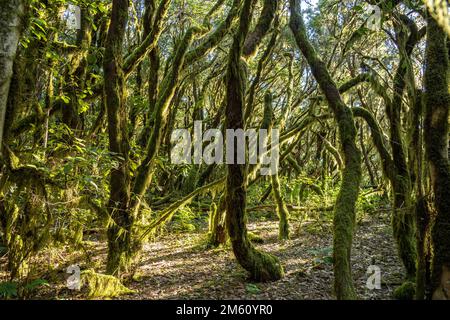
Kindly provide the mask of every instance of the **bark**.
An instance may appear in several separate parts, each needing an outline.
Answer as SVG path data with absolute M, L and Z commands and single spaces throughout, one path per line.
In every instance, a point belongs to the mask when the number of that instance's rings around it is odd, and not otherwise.
M 342 181 L 339 193 L 335 203 L 334 222 L 334 249 L 333 256 L 334 260 L 335 292 L 338 299 L 356 299 L 356 294 L 353 283 L 350 258 L 355 222 L 355 208 L 362 176 L 361 165 L 361 154 L 356 145 L 357 131 L 351 110 L 342 100 L 338 88 L 331 77 L 323 61 L 319 59 L 314 49 L 307 38 L 306 31 L 301 13 L 299 0 L 290 0 L 290 27 L 294 35 L 297 44 L 307 61 L 315 78 L 324 94 L 329 106 L 333 113 L 339 129 L 339 135 L 344 158 L 344 168 L 342 174 Z
M 290 238 L 289 229 L 289 212 L 284 201 L 281 190 L 280 181 L 279 176 L 277 171 L 271 177 L 271 188 L 274 199 L 276 203 L 277 213 L 279 220 L 279 240 L 286 240 Z M 273 126 L 273 113 L 272 108 L 273 98 L 269 92 L 265 97 L 265 104 L 263 122 L 260 129 L 266 129 L 269 133 Z
M 257 281 L 268 281 L 280 279 L 283 275 L 284 271 L 277 258 L 268 254 L 256 250 L 251 243 L 247 235 L 246 218 L 246 174 L 245 165 L 233 164 L 229 164 L 227 178 L 226 209 L 227 213 L 226 222 L 234 254 L 237 260 L 242 267 L 249 272 L 251 278 Z M 240 16 L 239 27 L 235 33 L 232 46 L 229 55 L 227 75 L 227 88 L 226 129 L 244 129 L 244 124 L 243 114 L 246 80 L 245 67 L 241 59 L 244 41 L 249 30 L 249 26 L 251 14 L 252 0 L 245 0 Z
M 426 110 L 425 129 L 426 156 L 429 164 L 434 200 L 435 215 L 431 232 L 433 252 L 432 269 L 432 287 L 433 299 L 450 299 L 450 287 L 449 283 L 450 275 L 450 170 L 448 158 L 448 136 L 449 126 L 448 121 L 450 100 L 449 89 L 449 66 L 448 53 L 446 45 L 447 39 L 445 32 L 439 26 L 435 19 L 429 16 L 427 20 L 427 34 L 425 84 L 425 106 Z
M 69 98 L 69 102 L 62 107 L 62 121 L 70 128 L 74 130 L 78 130 L 82 129 L 82 119 L 80 113 L 80 105 L 78 100 L 85 87 L 87 67 L 88 66 L 87 57 L 92 39 L 92 26 L 88 10 L 86 7 L 81 7 L 81 28 L 78 32 L 77 45 L 77 49 L 74 53 L 69 64 L 67 72 L 64 81 L 64 88 L 63 90 Z
M 245 57 L 255 55 L 257 51 L 259 45 L 265 36 L 269 31 L 275 16 L 278 5 L 278 0 L 264 0 L 263 8 L 261 14 L 255 27 L 253 31 L 249 33 L 245 41 L 243 50 L 243 54 Z
M 127 130 L 127 113 L 124 95 L 125 83 L 125 75 L 122 68 L 123 64 L 122 50 L 128 17 L 128 0 L 113 0 L 110 24 L 107 37 L 104 58 L 104 86 L 105 102 L 108 120 L 109 148 L 112 153 L 117 156 L 118 165 L 110 171 L 110 195 L 108 207 L 111 220 L 107 231 L 108 243 L 107 272 L 115 275 L 128 270 L 132 260 L 131 243 L 131 227 L 133 223 L 133 218 L 130 214 L 128 208 L 130 197 L 130 188 L 129 151 L 129 144 Z
M 2 1 L 0 4 L 0 158 L 2 154 L 4 128 L 6 112 L 8 97 L 11 81 L 13 74 L 13 66 L 22 29 L 22 23 L 21 18 L 25 10 L 23 0 L 11 0 L 9 1 Z

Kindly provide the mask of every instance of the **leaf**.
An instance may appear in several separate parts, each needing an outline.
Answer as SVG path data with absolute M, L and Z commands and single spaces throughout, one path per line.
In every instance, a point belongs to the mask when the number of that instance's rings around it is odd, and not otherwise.
M 257 285 L 249 283 L 250 284 L 246 284 L 246 291 L 249 293 L 253 294 L 257 294 L 261 292 L 261 290 Z
M 0 284 L 0 296 L 5 298 L 9 298 L 16 297 L 17 295 L 17 291 L 18 287 L 17 283 L 11 282 L 3 282 L 1 283 Z
M 33 290 L 39 287 L 44 286 L 49 286 L 48 282 L 46 280 L 42 279 L 36 279 L 26 285 L 25 286 L 24 288 L 27 290 Z
M 68 104 L 70 102 L 70 98 L 66 96 L 62 95 L 61 96 L 57 97 L 65 103 Z

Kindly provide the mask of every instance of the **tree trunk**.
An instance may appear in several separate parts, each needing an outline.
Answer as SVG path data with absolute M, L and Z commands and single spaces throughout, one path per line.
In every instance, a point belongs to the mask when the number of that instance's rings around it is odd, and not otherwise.
M 125 83 L 125 77 L 122 67 L 123 63 L 122 50 L 128 17 L 128 0 L 114 0 L 112 9 L 110 26 L 108 32 L 104 57 L 104 87 L 105 101 L 108 118 L 109 149 L 117 158 L 118 165 L 111 170 L 110 181 L 110 195 L 108 207 L 111 220 L 107 231 L 108 243 L 107 272 L 111 274 L 119 274 L 123 271 L 127 271 L 131 263 L 131 228 L 134 221 L 128 209 L 130 198 L 130 190 L 129 149 L 130 149 L 127 130 L 127 113 L 124 95 Z
M 226 220 L 228 230 L 233 250 L 237 260 L 242 267 L 250 273 L 250 277 L 257 281 L 268 281 L 280 279 L 283 275 L 284 271 L 277 258 L 268 254 L 256 250 L 248 239 L 246 223 L 246 174 L 245 165 L 235 164 L 229 164 L 228 168 L 226 202 L 226 209 L 227 213 Z M 246 80 L 245 67 L 241 59 L 244 41 L 248 32 L 251 14 L 252 0 L 245 0 L 240 16 L 239 27 L 234 36 L 234 40 L 230 51 L 228 64 L 227 77 L 227 91 L 226 124 L 226 129 L 244 129 L 244 124 L 243 113 L 245 96 Z M 237 145 L 233 151 L 236 154 Z
M 0 2 L 0 157 L 2 153 L 3 139 L 3 135 L 7 105 L 9 90 L 13 73 L 13 65 L 15 58 L 20 37 L 22 26 L 21 17 L 24 12 L 24 5 L 22 0 L 9 0 Z
M 427 20 L 427 35 L 425 83 L 425 105 L 426 109 L 425 130 L 426 153 L 429 164 L 434 198 L 434 208 L 436 212 L 431 232 L 433 249 L 432 272 L 432 289 L 433 299 L 450 299 L 450 170 L 448 158 L 448 123 L 450 99 L 448 83 L 449 69 L 448 53 L 446 44 L 447 38 L 445 32 L 440 28 L 435 19 L 429 16 Z
M 226 190 L 224 190 L 224 194 L 220 197 L 217 207 L 213 208 L 210 218 L 209 233 L 209 246 L 213 247 L 217 247 L 222 244 L 225 244 L 227 240 L 226 219 L 225 221 L 226 213 Z
M 324 94 L 337 123 L 339 128 L 339 135 L 344 157 L 344 166 L 340 190 L 335 203 L 334 222 L 334 250 L 333 254 L 334 262 L 335 292 L 338 299 L 356 299 L 356 294 L 352 279 L 351 264 L 351 251 L 355 222 L 355 210 L 362 174 L 361 165 L 362 161 L 360 152 L 356 145 L 357 131 L 351 110 L 343 102 L 338 89 L 330 75 L 324 63 L 318 57 L 307 37 L 306 30 L 301 14 L 299 0 L 290 0 L 290 27 L 294 35 L 297 44 L 307 61 L 315 78 Z

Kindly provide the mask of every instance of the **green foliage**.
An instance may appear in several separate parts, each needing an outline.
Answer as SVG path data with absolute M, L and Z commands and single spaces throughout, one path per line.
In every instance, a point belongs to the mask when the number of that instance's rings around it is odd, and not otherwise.
M 191 208 L 192 207 L 186 207 L 179 209 L 177 213 L 172 220 L 168 227 L 171 230 L 175 232 L 194 232 L 199 230 L 200 228 L 205 226 L 206 221 L 206 217 L 201 212 L 197 211 L 195 207 Z
M 256 284 L 251 283 L 247 283 L 245 287 L 247 292 L 251 294 L 258 294 L 262 291 L 261 290 Z
M 415 283 L 414 283 L 410 281 L 405 281 L 402 285 L 395 289 L 393 295 L 395 299 L 400 300 L 413 300 L 415 295 Z
M 314 255 L 314 262 L 315 266 L 319 266 L 323 264 L 329 264 L 329 265 L 333 264 L 333 255 L 332 257 L 333 252 L 333 248 L 331 247 L 323 247 L 325 248 L 320 248 L 307 251 L 311 254 Z
M 18 293 L 18 284 L 15 282 L 1 282 L 0 285 L 0 297 L 7 299 L 13 298 L 17 297 Z
M 18 298 L 20 294 L 23 297 L 27 297 L 38 289 L 44 286 L 49 286 L 48 282 L 43 279 L 35 279 L 30 282 L 21 283 L 14 281 L 10 281 L 0 282 L 0 297 L 7 299 Z

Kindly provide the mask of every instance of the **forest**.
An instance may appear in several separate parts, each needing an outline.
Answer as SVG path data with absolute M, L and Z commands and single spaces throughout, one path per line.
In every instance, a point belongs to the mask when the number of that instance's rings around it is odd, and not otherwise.
M 0 300 L 378 300 L 450 300 L 450 115 L 450 27 L 450 0 L 18 0 L 0 0 Z

